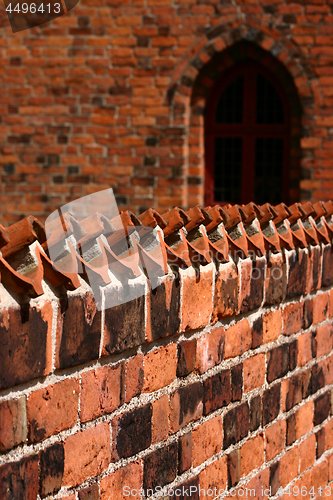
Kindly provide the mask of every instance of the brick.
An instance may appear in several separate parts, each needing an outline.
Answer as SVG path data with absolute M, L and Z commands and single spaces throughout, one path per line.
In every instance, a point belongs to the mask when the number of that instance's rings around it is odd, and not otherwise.
M 227 332 L 226 333 L 223 327 L 213 329 L 197 339 L 196 358 L 196 369 L 200 374 L 219 364 L 223 361 L 225 354 L 225 344 Z
M 68 297 L 67 309 L 61 315 L 58 321 L 57 341 L 56 352 L 56 360 L 55 365 L 57 369 L 63 369 L 83 363 L 99 357 L 99 351 L 101 332 L 101 312 L 97 310 L 97 306 L 92 294 L 89 292 L 84 295 L 72 295 Z
M 251 433 L 260 427 L 262 420 L 262 404 L 261 397 L 258 395 L 251 399 L 250 402 L 249 406 L 250 412 L 250 423 L 249 425 Z
M 328 492 L 331 491 L 328 489 L 326 490 L 327 485 L 328 481 L 328 464 L 327 460 L 324 461 L 315 465 L 311 470 L 311 481 L 315 489 L 315 491 L 318 491 L 320 487 L 325 488 L 324 491 L 324 495 L 332 495 Z
M 322 286 L 325 287 L 332 286 L 333 284 L 333 270 L 332 272 L 333 266 L 333 255 L 331 245 L 326 245 L 323 247 L 322 254 Z
M 31 307 L 29 309 L 29 320 L 23 323 L 20 309 L 11 307 L 0 312 L 0 351 L 2 354 L 2 362 L 0 366 L 0 389 L 8 388 L 49 374 L 51 370 L 52 360 L 52 349 L 51 336 L 53 311 L 50 302 L 46 302 L 44 305 Z M 20 331 L 20 335 L 16 334 Z
M 327 392 L 320 396 L 315 399 L 314 404 L 314 424 L 315 426 L 320 424 L 329 416 L 330 412 L 331 396 L 330 391 L 327 391 Z
M 137 290 L 132 291 L 138 296 L 127 302 L 125 288 L 120 291 L 115 288 L 109 290 L 105 300 L 105 313 L 104 336 L 102 356 L 108 356 L 115 353 L 124 351 L 143 344 L 145 340 L 145 288 L 141 283 L 137 285 Z M 120 303 L 123 297 L 124 302 L 119 305 L 112 305 Z
M 255 320 L 254 321 L 252 327 L 252 349 L 254 349 L 260 346 L 263 342 L 263 317 L 261 316 Z
M 269 494 L 269 469 L 267 468 L 261 472 L 253 477 L 246 485 L 246 486 L 242 488 L 244 492 L 239 498 L 240 498 L 246 495 L 246 487 L 249 495 L 253 496 L 255 491 L 256 498 L 259 500 L 264 500 Z M 251 489 L 251 494 L 250 492 Z
M 271 495 L 274 496 L 277 492 L 279 488 L 280 484 L 280 462 L 275 462 L 270 466 L 269 471 L 269 484 L 271 491 Z
M 79 382 L 76 378 L 69 378 L 46 388 L 37 390 L 30 394 L 27 404 L 28 430 L 28 437 L 30 442 L 38 442 L 63 430 L 68 429 L 76 424 L 78 416 Z
M 212 264 L 205 267 L 201 267 L 199 277 L 197 280 L 195 271 L 191 268 L 187 271 L 181 271 L 182 292 L 181 313 L 182 320 L 181 325 L 181 332 L 190 329 L 195 329 L 206 326 L 209 322 L 213 307 L 212 303 L 213 285 L 213 273 L 215 269 Z
M 241 363 L 231 368 L 231 401 L 233 402 L 242 400 L 243 384 L 243 364 Z
M 315 436 L 316 438 L 316 446 L 317 444 L 316 453 L 316 457 L 318 460 L 325 451 L 325 428 L 321 428 L 323 429 L 319 429 Z
M 125 495 L 124 488 L 127 488 L 126 495 L 133 489 L 139 490 L 142 486 L 143 476 L 143 468 L 141 459 L 130 463 L 123 467 L 121 467 L 109 475 L 101 479 L 100 486 L 100 500 L 109 500 L 111 497 L 115 500 L 123 500 Z
M 26 400 L 26 396 L 22 396 L 16 399 L 7 400 L 0 402 L 0 452 L 5 452 L 26 441 L 27 437 L 27 423 Z
M 282 331 L 282 321 L 281 312 L 278 308 L 277 310 L 268 312 L 264 314 L 263 323 L 263 344 L 268 343 L 273 341 L 277 339 L 280 335 Z
M 204 380 L 203 385 L 203 414 L 206 415 L 215 410 L 226 406 L 231 402 L 231 398 L 230 370 L 225 370 Z
M 152 415 L 152 444 L 167 439 L 169 432 L 169 423 L 168 419 L 169 411 L 169 400 L 167 395 L 165 395 L 160 398 L 152 403 L 153 412 Z
M 306 292 L 307 285 L 308 267 L 308 257 L 306 249 L 299 249 L 299 252 L 293 252 L 288 255 L 289 271 L 287 290 L 286 297 L 292 297 L 302 295 Z
M 215 488 L 219 491 L 226 488 L 227 480 L 227 457 L 223 457 L 218 459 L 209 465 L 199 473 L 199 484 L 201 488 L 207 492 L 209 490 L 214 490 Z
M 299 447 L 300 463 L 300 472 L 304 472 L 307 469 L 313 465 L 316 459 L 316 440 L 315 435 L 311 435 L 301 443 L 300 443 Z
M 266 370 L 265 361 L 265 354 L 261 353 L 254 356 L 245 360 L 243 364 L 244 390 L 245 394 L 246 393 L 253 390 L 263 385 L 265 381 L 265 368 Z
M 68 437 L 64 442 L 65 458 L 65 462 L 63 480 L 63 486 L 72 487 L 81 483 L 90 477 L 95 477 L 108 467 L 111 457 L 110 429 L 108 423 L 102 423 L 94 427 L 90 428 Z
M 287 281 L 286 262 L 283 262 L 283 255 L 279 253 L 277 254 L 272 254 L 266 270 L 265 289 L 265 303 L 269 305 L 279 304 L 285 299 L 286 295 Z
M 282 381 L 281 389 L 282 397 L 282 411 L 288 411 L 296 405 L 302 401 L 302 376 L 300 373 L 296 373 L 295 375 Z
M 0 498 L 3 500 L 12 500 L 16 499 L 25 500 L 32 500 L 38 497 L 38 482 L 39 478 L 38 463 L 38 455 L 31 455 L 33 456 L 26 457 L 17 462 L 6 463 L 0 467 Z
M 280 420 L 273 424 L 268 427 L 265 431 L 265 439 L 266 457 L 266 461 L 272 460 L 274 457 L 282 451 L 285 445 L 285 440 L 286 436 L 287 426 L 286 420 Z
M 173 276 L 167 275 L 163 280 L 159 286 L 149 293 L 147 298 L 148 302 L 149 317 L 148 340 L 152 341 L 161 338 L 174 335 L 179 330 L 180 324 L 180 287 L 176 280 Z
M 83 489 L 78 492 L 78 496 L 79 500 L 99 500 L 100 496 L 99 495 L 99 490 L 98 485 L 99 484 L 95 483 L 94 484 L 87 487 Z
M 333 419 L 330 419 L 325 425 L 324 427 L 325 431 L 325 449 L 326 451 L 332 448 L 333 446 Z
M 143 486 L 144 490 L 151 489 L 155 490 L 156 486 L 162 487 L 174 480 L 177 474 L 177 460 L 178 450 L 177 443 L 172 443 L 169 445 L 158 449 L 148 454 L 144 458 Z
M 178 358 L 177 367 L 177 377 L 184 377 L 188 375 L 195 369 L 196 359 L 196 345 L 197 339 L 192 339 L 190 340 L 186 340 L 182 341 L 178 344 L 177 351 Z
M 279 413 L 280 409 L 280 400 L 281 384 L 279 383 L 268 389 L 264 391 L 262 398 L 263 416 L 263 426 L 275 419 Z
M 312 340 L 312 334 L 313 333 L 309 332 L 303 334 L 299 336 L 297 340 L 298 348 L 297 365 L 301 367 L 307 364 L 312 358 L 312 346 L 311 348 Z
M 257 308 L 261 305 L 263 298 L 265 275 L 265 258 L 258 258 L 254 261 L 247 259 L 242 261 L 241 268 L 242 277 L 241 281 L 240 300 L 240 312 L 243 313 Z
M 295 416 L 296 420 L 296 439 L 298 439 L 312 430 L 313 426 L 313 419 L 314 405 L 313 401 L 309 401 L 301 406 L 296 412 Z
M 228 474 L 228 483 L 229 487 L 234 487 L 239 481 L 241 477 L 241 451 L 242 450 L 238 449 L 233 451 L 227 456 Z
M 316 341 L 317 350 L 316 351 L 316 357 L 320 357 L 328 353 L 332 350 L 333 346 L 333 327 L 329 323 L 318 328 L 317 329 L 315 337 Z
M 228 411 L 225 415 L 223 421 L 223 448 L 226 449 L 230 446 L 237 443 L 245 437 L 246 437 L 249 431 L 249 407 L 246 401 L 238 406 Z
M 193 500 L 199 500 L 199 478 L 200 477 L 196 476 L 181 483 L 176 486 L 174 490 L 171 489 L 169 496 L 164 498 L 166 498 L 169 500 L 176 498 L 178 500 L 184 500 L 189 497 Z M 188 494 L 191 492 L 191 495 Z
M 183 435 L 179 437 L 178 446 L 178 473 L 181 474 L 187 470 L 192 467 L 192 449 L 193 447 L 192 432 Z
M 192 431 L 193 448 L 193 466 L 196 467 L 220 451 L 222 446 L 222 421 L 219 415 L 207 421 L 206 421 L 197 427 Z
M 320 323 L 326 319 L 328 312 L 328 303 L 329 297 L 328 293 L 323 293 L 319 295 L 310 300 L 307 300 L 304 304 L 304 323 L 305 329 L 312 325 L 316 325 L 316 324 Z
M 283 455 L 280 460 L 280 486 L 285 487 L 293 478 L 297 477 L 299 464 L 299 456 L 298 447 L 292 448 Z
M 144 355 L 144 381 L 143 392 L 152 392 L 171 384 L 176 377 L 177 361 L 177 344 L 171 344 L 154 350 Z M 163 366 L 164 370 L 161 370 L 161 366 Z
M 287 428 L 286 441 L 286 445 L 289 446 L 295 442 L 296 440 L 296 418 L 295 413 L 292 413 L 287 419 Z
M 243 477 L 247 475 L 252 471 L 260 467 L 264 462 L 264 439 L 262 434 L 260 434 L 255 437 L 250 439 L 243 444 L 241 451 L 241 476 Z
M 42 498 L 60 491 L 64 469 L 64 447 L 62 443 L 57 443 L 41 451 L 40 458 L 40 493 Z
M 216 276 L 215 283 L 214 303 L 212 315 L 212 323 L 224 317 L 231 316 L 237 313 L 239 306 L 238 292 L 239 288 L 239 280 L 237 267 L 233 261 L 230 261 L 219 268 Z
M 303 372 L 303 399 L 310 395 L 316 393 L 320 389 L 325 386 L 325 376 L 324 367 L 319 363 L 315 363 L 312 367 L 310 372 Z
M 283 344 L 269 351 L 267 355 L 267 380 L 269 383 L 277 379 L 282 377 L 288 373 L 289 369 L 289 344 Z
M 239 356 L 245 352 L 251 347 L 252 341 L 252 335 L 251 328 L 247 319 L 244 319 L 238 322 L 234 325 L 228 328 L 225 333 L 225 357 L 226 359 L 234 357 Z
M 170 397 L 170 426 L 171 432 L 177 432 L 182 427 L 193 421 L 197 420 L 202 416 L 203 410 L 203 386 L 201 382 L 198 382 L 182 387 L 176 390 Z
M 144 379 L 144 371 L 143 362 L 144 358 L 143 355 L 139 353 L 134 356 L 126 361 L 125 368 L 125 402 L 129 402 L 133 397 L 138 396 L 141 392 L 143 387 Z
M 285 306 L 282 313 L 283 323 L 283 334 L 288 336 L 298 332 L 302 329 L 303 323 L 303 302 L 298 302 L 300 303 L 295 303 Z
M 116 366 L 104 366 L 100 368 L 81 373 L 81 410 L 80 414 L 82 422 L 87 422 L 105 414 L 110 413 L 120 406 L 121 402 L 122 383 L 123 363 Z
M 114 456 L 116 460 L 123 458 L 127 458 L 136 454 L 150 446 L 152 441 L 152 404 L 149 403 L 143 406 L 124 413 L 115 418 L 112 422 L 113 436 Z
M 308 266 L 308 278 L 307 282 L 306 293 L 320 289 L 322 285 L 322 279 L 321 275 L 322 261 L 321 249 L 318 245 L 314 247 L 311 247 L 311 254 L 309 254 Z

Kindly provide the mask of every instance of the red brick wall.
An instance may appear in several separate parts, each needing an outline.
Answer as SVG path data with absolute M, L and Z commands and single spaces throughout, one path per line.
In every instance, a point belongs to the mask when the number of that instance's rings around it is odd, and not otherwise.
M 332 191 L 332 53 L 333 16 L 331 0 L 296 1 L 266 0 L 205 1 L 183 0 L 175 5 L 171 0 L 99 1 L 81 0 L 79 5 L 68 14 L 44 26 L 13 34 L 1 4 L 0 107 L 1 220 L 7 225 L 30 213 L 42 218 L 67 201 L 110 186 L 115 188 L 119 205 L 139 211 L 152 206 L 164 209 L 174 205 L 189 206 L 203 202 L 204 174 L 203 113 L 207 94 L 199 92 L 203 85 L 209 89 L 212 82 L 201 79 L 216 56 L 239 41 L 250 41 L 267 53 L 263 60 L 285 82 L 280 66 L 293 83 L 285 89 L 301 103 L 301 112 L 293 116 L 290 199 L 330 199 Z M 232 58 L 223 56 L 221 70 L 233 63 Z
M 156 290 L 126 304 L 99 313 L 87 285 L 60 297 L 44 286 L 45 294 L 30 301 L 30 308 L 20 307 L 1 285 L 0 338 L 0 498 L 6 500 L 48 498 L 120 500 L 126 497 L 124 487 L 132 489 L 168 487 L 228 490 L 228 498 L 242 498 L 246 487 L 257 490 L 255 498 L 268 498 L 260 492 L 271 487 L 272 496 L 281 488 L 278 498 L 312 498 L 310 490 L 329 498 L 329 486 L 333 486 L 333 411 L 332 407 L 333 371 L 333 265 L 331 244 L 275 254 L 267 258 L 229 260 L 218 269 L 213 262 L 203 267 L 197 276 L 192 267 L 164 277 Z M 191 499 L 200 498 L 192 489 Z M 217 494 L 207 493 L 205 498 L 214 498 Z

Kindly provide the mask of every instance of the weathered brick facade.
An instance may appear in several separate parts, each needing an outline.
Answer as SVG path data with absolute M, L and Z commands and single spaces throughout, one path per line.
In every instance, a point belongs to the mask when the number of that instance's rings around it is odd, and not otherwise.
M 204 0 L 159 0 L 97 1 L 81 0 L 80 4 L 68 14 L 44 26 L 13 34 L 1 4 L 0 112 L 1 211 L 3 223 L 11 223 L 30 213 L 43 217 L 67 201 L 110 186 L 114 187 L 120 208 L 127 207 L 137 211 L 146 207 L 167 208 L 174 205 L 187 206 L 203 203 L 205 165 L 203 116 L 206 99 L 216 77 L 226 68 L 245 57 L 257 59 L 272 70 L 289 95 L 292 111 L 292 128 L 289 203 L 299 199 L 330 199 L 333 185 L 332 99 L 333 91 L 333 4 L 332 0 L 295 1 L 275 0 Z

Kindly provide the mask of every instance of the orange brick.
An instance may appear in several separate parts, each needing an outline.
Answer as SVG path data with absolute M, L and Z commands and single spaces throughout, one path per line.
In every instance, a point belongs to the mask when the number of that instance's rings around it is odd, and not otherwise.
M 143 473 L 141 460 L 138 460 L 118 469 L 114 472 L 102 479 L 100 485 L 100 500 L 122 500 L 124 499 L 126 490 L 123 489 L 127 487 L 130 491 L 134 489 L 138 491 L 142 486 Z
M 201 374 L 223 361 L 225 352 L 225 331 L 223 327 L 218 327 L 220 328 L 215 328 L 201 336 L 201 337 L 197 339 L 196 356 L 196 370 Z
M 317 357 L 327 354 L 332 350 L 333 342 L 333 329 L 332 325 L 326 324 L 327 325 L 323 325 L 317 329 L 316 335 L 317 349 Z
M 152 443 L 160 442 L 168 438 L 169 431 L 169 423 L 168 419 L 169 411 L 169 399 L 167 395 L 164 395 L 156 401 L 152 403 L 153 410 L 152 421 Z
M 277 310 L 268 312 L 264 314 L 263 323 L 263 343 L 267 343 L 271 342 L 275 340 L 280 336 L 282 329 L 282 321 L 281 312 L 278 308 Z
M 213 306 L 213 276 L 214 268 L 210 265 L 206 268 L 201 268 L 199 277 L 197 280 L 195 271 L 191 268 L 187 271 L 181 274 L 181 278 L 183 287 L 182 306 L 182 313 L 181 330 L 194 329 L 206 326 L 209 322 Z
M 327 422 L 324 427 L 325 431 L 325 450 L 329 450 L 329 449 L 333 448 L 333 418 Z
M 264 462 L 264 439 L 262 433 L 254 438 L 249 439 L 241 448 L 241 477 L 248 475 L 252 471 L 261 466 Z
M 200 487 L 206 491 L 210 489 L 214 490 L 215 487 L 218 491 L 226 488 L 227 480 L 227 457 L 225 456 L 215 461 L 200 472 L 199 477 L 199 483 Z
M 332 481 L 333 477 L 333 453 L 327 457 L 328 462 L 329 476 L 329 481 Z
M 152 392 L 171 384 L 176 377 L 177 359 L 177 344 L 171 344 L 154 350 L 148 353 L 144 357 L 144 383 L 143 392 Z
M 251 391 L 256 388 L 260 387 L 264 384 L 265 380 L 265 354 L 261 353 L 245 360 L 243 363 L 243 375 L 244 391 L 245 393 Z
M 234 357 L 239 356 L 245 352 L 251 347 L 252 341 L 252 337 L 251 328 L 247 319 L 244 319 L 240 321 L 226 330 L 225 335 L 225 359 Z
M 325 460 L 324 461 L 314 466 L 311 470 L 311 482 L 317 492 L 320 487 L 324 488 L 326 485 L 327 487 L 328 479 L 329 475 L 328 462 L 329 461 Z M 324 490 L 322 494 L 323 497 L 327 497 Z
M 63 479 L 63 486 L 76 486 L 90 477 L 95 476 L 99 474 L 108 467 L 111 457 L 110 429 L 108 423 L 103 423 L 68 437 L 64 443 L 65 457 L 65 461 Z
M 144 379 L 143 355 L 139 353 L 135 356 L 131 358 L 126 361 L 126 365 L 125 392 L 125 402 L 127 403 L 134 397 L 140 394 L 142 390 Z
M 81 382 L 81 421 L 84 422 L 94 419 L 104 414 L 110 413 L 116 409 L 120 404 L 121 400 L 123 363 L 115 367 L 111 366 L 104 366 L 100 368 L 82 373 Z
M 278 421 L 267 428 L 265 432 L 266 450 L 266 462 L 272 459 L 279 453 L 283 450 L 285 444 L 286 430 L 286 420 Z
M 299 336 L 297 340 L 297 344 L 298 348 L 297 353 L 297 365 L 301 367 L 308 363 L 312 358 L 312 334 L 310 331 Z
M 29 442 L 38 442 L 61 431 L 74 426 L 77 421 L 78 416 L 79 382 L 77 378 L 70 378 L 50 386 L 46 388 L 40 389 L 30 394 L 27 405 L 27 411 L 29 431 Z
M 316 439 L 315 435 L 311 435 L 304 441 L 299 445 L 300 461 L 300 473 L 307 469 L 315 463 L 316 457 Z
M 26 397 L 23 396 L 16 399 L 8 400 L 0 402 L 0 452 L 3 452 L 12 448 L 17 445 L 26 441 L 27 437 L 27 420 L 26 401 Z
M 295 303 L 287 305 L 283 310 L 282 316 L 283 318 L 283 335 L 291 335 L 301 330 L 303 325 L 303 302 L 298 302 L 300 303 Z
M 222 421 L 221 416 L 218 415 L 195 428 L 192 433 L 193 447 L 193 466 L 196 467 L 206 460 L 220 451 L 222 446 Z
M 286 452 L 280 459 L 280 486 L 284 487 L 293 479 L 297 477 L 299 464 L 299 454 L 298 447 L 294 447 Z
M 296 420 L 296 439 L 298 439 L 309 432 L 310 432 L 313 427 L 313 417 L 314 405 L 313 401 L 309 401 L 301 406 L 296 412 L 295 416 Z

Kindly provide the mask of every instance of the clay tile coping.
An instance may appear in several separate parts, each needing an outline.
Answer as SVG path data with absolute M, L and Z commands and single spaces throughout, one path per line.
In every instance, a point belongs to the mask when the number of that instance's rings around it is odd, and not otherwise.
M 164 229 L 167 225 L 167 221 L 154 209 L 150 208 L 144 212 L 140 215 L 138 217 L 142 223 L 146 226 L 154 228 L 158 226 L 162 229 Z
M 176 207 L 162 214 L 163 218 L 167 221 L 167 226 L 163 230 L 165 238 L 166 237 L 177 231 L 184 226 L 185 226 L 190 222 L 190 218 L 185 211 L 177 207 Z
M 281 222 L 286 219 L 290 219 L 289 218 L 292 214 L 292 213 L 287 205 L 283 203 L 279 203 L 281 204 L 275 206 L 275 209 L 278 214 L 273 220 L 274 223 L 277 224 Z
M 6 258 L 16 253 L 20 250 L 37 240 L 42 244 L 46 242 L 45 227 L 33 216 L 31 215 L 12 225 L 6 229 L 6 235 L 9 240 L 7 244 L 2 247 L 1 250 L 3 257 Z
M 261 226 L 262 226 L 267 223 L 271 220 L 273 220 L 279 215 L 277 210 L 269 203 L 263 204 L 260 208 L 264 215 L 259 220 Z
M 206 207 L 206 209 L 209 214 L 212 218 L 212 220 L 206 227 L 206 231 L 209 232 L 211 231 L 223 222 L 226 227 L 230 221 L 230 217 L 228 213 L 224 210 L 222 206 L 216 205 L 212 207 Z
M 202 224 L 206 226 L 213 220 L 213 217 L 208 213 L 207 209 L 197 206 L 186 211 L 187 215 L 189 216 L 191 220 L 188 224 L 186 224 L 185 228 L 188 232 L 194 229 Z
M 303 220 L 310 216 L 316 216 L 317 214 L 315 209 L 312 204 L 308 201 L 307 202 L 303 202 L 299 203 L 299 205 L 301 209 L 304 213 L 302 217 L 302 221 Z
M 242 219 L 245 224 L 249 224 L 256 218 L 259 220 L 263 218 L 265 214 L 264 213 L 260 208 L 260 207 L 253 202 L 247 203 L 249 204 L 239 206 L 239 210 L 242 216 Z
M 8 233 L 5 228 L 1 225 L 0 226 L 0 248 L 6 245 L 10 241 Z
M 333 204 L 331 200 L 330 200 L 328 201 L 327 201 L 323 203 L 325 208 L 327 212 L 326 216 L 328 217 L 332 215 L 333 213 Z
M 295 223 L 298 219 L 302 218 L 304 213 L 302 211 L 301 213 L 300 205 L 299 207 L 298 203 L 294 203 L 293 205 L 289 207 L 291 214 L 288 219 L 290 224 L 291 224 Z
M 241 222 L 242 219 L 239 211 L 238 206 L 234 205 L 235 206 L 230 205 L 226 205 L 223 207 L 224 211 L 228 214 L 228 221 L 225 225 L 226 229 L 230 230 L 234 227 Z
M 319 202 L 315 202 L 312 204 L 314 208 L 316 211 L 316 215 L 313 215 L 313 218 L 316 220 L 322 217 L 327 215 L 327 211 L 323 202 L 321 201 L 317 201 Z

